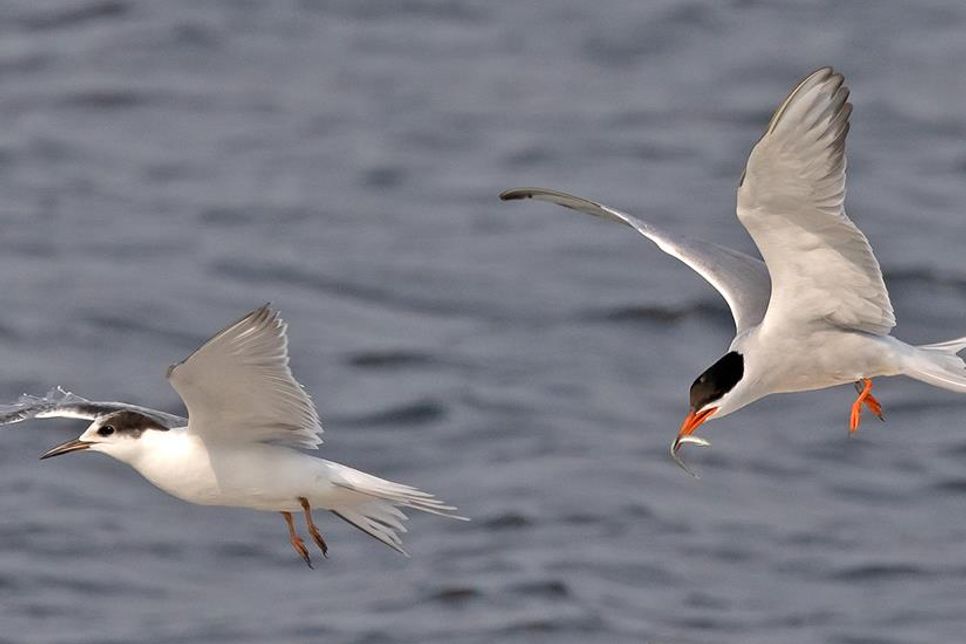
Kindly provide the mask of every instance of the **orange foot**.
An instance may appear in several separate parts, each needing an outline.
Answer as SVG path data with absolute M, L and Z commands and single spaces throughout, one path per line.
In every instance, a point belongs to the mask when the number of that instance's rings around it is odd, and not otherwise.
M 854 433 L 858 429 L 861 419 L 861 412 L 863 404 L 881 421 L 885 420 L 881 405 L 871 394 L 873 384 L 871 379 L 866 378 L 855 383 L 855 387 L 859 394 L 856 400 L 852 405 L 849 425 L 850 433 Z

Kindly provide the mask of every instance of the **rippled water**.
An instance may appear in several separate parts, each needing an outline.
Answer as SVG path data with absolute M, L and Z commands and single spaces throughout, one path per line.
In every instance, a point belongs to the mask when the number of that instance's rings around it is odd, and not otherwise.
M 293 555 L 277 515 L 193 507 L 164 496 L 118 462 L 86 455 L 39 463 L 35 456 L 81 429 L 78 423 L 49 421 L 4 430 L 0 464 L 0 642 L 612 643 L 955 642 L 966 630 L 966 399 L 907 380 L 882 381 L 877 389 L 889 419 L 846 438 L 851 388 L 770 398 L 708 428 L 714 449 L 689 453 L 703 480 L 688 479 L 666 457 L 694 376 L 723 353 L 732 333 L 726 306 L 706 284 L 631 232 L 541 204 L 500 204 L 495 196 L 510 185 L 546 185 L 599 198 L 683 231 L 748 249 L 751 244 L 732 216 L 736 179 L 771 110 L 798 77 L 825 63 L 845 71 L 853 92 L 849 210 L 875 246 L 892 292 L 903 340 L 930 342 L 966 333 L 966 260 L 962 206 L 966 199 L 966 7 L 960 2 L 582 2 L 151 2 L 147 0 L 20 1 L 6 4 L 0 23 L 0 287 L 0 400 L 60 384 L 82 395 L 181 410 L 163 370 L 227 322 L 267 300 L 281 308 L 289 322 L 294 369 L 317 400 L 327 430 L 325 456 L 436 492 L 475 518 L 470 525 L 417 515 L 410 524 L 408 561 L 328 516 L 319 516 L 333 556 L 311 572 Z

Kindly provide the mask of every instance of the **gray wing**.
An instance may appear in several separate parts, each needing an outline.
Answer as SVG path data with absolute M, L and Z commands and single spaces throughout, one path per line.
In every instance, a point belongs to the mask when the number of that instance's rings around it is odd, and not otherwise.
M 763 256 L 775 286 L 768 309 L 768 320 L 781 327 L 824 320 L 843 327 L 885 336 L 895 324 L 894 313 L 879 265 L 865 236 L 847 216 L 844 207 L 846 172 L 845 144 L 852 109 L 842 75 L 823 67 L 801 81 L 776 110 L 764 134 L 751 152 L 738 192 L 737 214 Z
M 277 312 L 265 305 L 253 311 L 237 322 L 220 331 L 185 360 L 169 369 L 168 379 L 185 403 L 189 418 L 188 431 L 207 438 L 232 442 L 273 442 L 315 450 L 322 441 L 319 435 L 322 431 L 316 409 L 309 396 L 295 379 L 290 369 L 287 348 L 286 325 Z
M 594 216 L 618 222 L 633 228 L 652 241 L 663 251 L 685 263 L 714 287 L 726 300 L 734 318 L 738 334 L 759 323 L 765 315 L 771 291 L 771 284 L 767 268 L 761 260 L 737 251 L 715 244 L 668 232 L 639 218 L 587 199 L 552 190 L 540 188 L 515 188 L 501 193 L 500 198 L 506 200 L 530 198 L 547 201 Z
M 0 425 L 12 424 L 35 418 L 48 418 L 59 417 L 92 420 L 120 411 L 132 411 L 143 415 L 170 429 L 187 426 L 187 419 L 160 411 L 144 407 L 118 402 L 97 402 L 88 400 L 56 386 L 42 397 L 24 394 L 15 403 L 0 405 Z

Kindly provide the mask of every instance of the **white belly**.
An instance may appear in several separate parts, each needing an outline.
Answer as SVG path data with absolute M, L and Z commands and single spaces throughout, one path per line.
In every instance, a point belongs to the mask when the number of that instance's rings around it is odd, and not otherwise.
M 130 464 L 146 479 L 164 491 L 182 500 L 197 504 L 248 508 L 271 511 L 300 511 L 299 497 L 307 498 L 317 508 L 331 507 L 330 501 L 338 501 L 340 490 L 331 484 L 328 474 L 328 462 L 285 447 L 257 444 L 208 446 L 202 441 L 186 433 L 156 432 L 152 439 L 158 443 L 143 451 L 145 456 Z
M 771 393 L 783 393 L 812 390 L 856 382 L 864 378 L 897 375 L 901 373 L 901 357 L 902 343 L 889 336 L 877 336 L 861 333 L 843 331 L 834 328 L 798 337 L 778 333 L 759 338 L 760 344 L 752 354 L 758 362 L 754 370 L 766 382 L 771 384 Z

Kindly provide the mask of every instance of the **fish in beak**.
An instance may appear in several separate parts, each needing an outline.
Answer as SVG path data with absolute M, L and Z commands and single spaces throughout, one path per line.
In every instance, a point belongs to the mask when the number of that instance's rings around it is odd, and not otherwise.
M 711 446 L 707 440 L 692 435 L 694 431 L 717 411 L 717 407 L 713 407 L 701 411 L 691 410 L 684 420 L 677 436 L 671 445 L 670 453 L 673 460 L 687 473 L 696 478 L 701 478 L 685 464 L 678 454 L 679 449 L 683 444 L 688 443 L 706 447 Z

